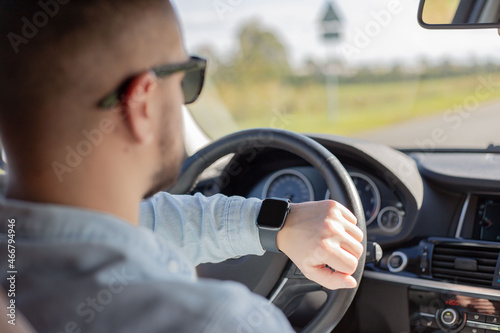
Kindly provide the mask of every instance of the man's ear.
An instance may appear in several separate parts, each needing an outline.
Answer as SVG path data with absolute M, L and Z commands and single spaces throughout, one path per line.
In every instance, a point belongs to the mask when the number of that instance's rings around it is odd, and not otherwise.
M 122 98 L 122 102 L 121 109 L 123 120 L 126 124 L 132 137 L 140 143 L 148 143 L 152 141 L 154 137 L 154 132 L 153 127 L 155 120 L 153 113 L 153 92 L 157 86 L 157 77 L 153 72 L 149 71 L 134 78 L 129 84 L 124 96 Z

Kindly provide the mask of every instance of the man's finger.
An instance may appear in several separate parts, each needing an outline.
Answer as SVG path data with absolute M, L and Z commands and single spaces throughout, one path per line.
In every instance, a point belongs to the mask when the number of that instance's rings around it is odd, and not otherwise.
M 340 289 L 353 288 L 357 286 L 357 282 L 352 276 L 344 274 L 339 272 L 335 272 L 327 267 L 317 267 L 311 270 L 310 270 L 306 277 L 311 280 L 321 285 L 326 288 L 331 290 Z
M 328 221 L 331 232 L 332 230 L 332 235 L 324 239 L 329 239 L 334 242 L 337 242 L 344 249 L 352 254 L 359 259 L 363 251 L 363 247 L 360 242 L 361 242 L 363 235 L 360 229 L 346 221 L 342 222 L 336 221 Z
M 330 200 L 331 203 L 333 203 L 333 208 L 338 210 L 339 212 L 340 210 L 341 215 L 350 222 L 356 225 L 357 225 L 357 219 L 353 213 L 351 211 L 341 204 L 335 201 Z
M 325 239 L 323 242 L 323 247 L 329 255 L 325 258 L 323 262 L 337 271 L 348 274 L 352 274 L 356 269 L 358 265 L 358 259 L 352 254 L 340 247 L 339 243 L 331 239 Z
M 333 234 L 337 234 L 340 232 L 337 224 L 340 223 L 347 234 L 348 234 L 353 237 L 356 241 L 361 242 L 364 237 L 363 232 L 355 225 L 350 222 L 346 219 L 342 218 L 337 220 L 329 219 L 325 222 L 327 222 L 329 227 Z
M 361 243 L 351 236 L 346 234 L 346 238 L 342 241 L 340 243 L 341 248 L 345 250 L 353 255 L 358 259 L 362 256 L 364 248 L 363 247 Z

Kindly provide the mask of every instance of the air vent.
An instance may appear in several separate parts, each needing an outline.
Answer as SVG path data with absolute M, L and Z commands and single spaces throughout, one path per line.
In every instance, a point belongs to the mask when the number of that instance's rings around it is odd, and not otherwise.
M 433 251 L 431 269 L 432 276 L 437 279 L 458 283 L 492 287 L 495 271 L 500 250 L 493 248 L 488 248 L 477 246 L 466 246 L 462 245 L 441 243 L 442 244 L 436 244 Z

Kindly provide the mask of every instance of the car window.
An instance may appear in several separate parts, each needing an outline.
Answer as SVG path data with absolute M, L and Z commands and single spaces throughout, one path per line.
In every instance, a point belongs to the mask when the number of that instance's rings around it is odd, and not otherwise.
M 190 107 L 192 115 L 207 134 L 214 139 L 243 128 L 262 127 L 276 127 L 306 133 L 325 133 L 357 137 L 396 146 L 426 149 L 447 147 L 485 148 L 490 144 L 500 144 L 496 126 L 500 121 L 500 113 L 496 110 L 500 103 L 500 54 L 498 50 L 500 39 L 496 30 L 454 31 L 425 30 L 416 23 L 418 0 L 358 0 L 354 1 L 242 0 L 216 0 L 212 1 L 176 0 L 175 4 L 182 21 L 188 52 L 208 57 L 209 63 L 206 86 L 199 101 Z

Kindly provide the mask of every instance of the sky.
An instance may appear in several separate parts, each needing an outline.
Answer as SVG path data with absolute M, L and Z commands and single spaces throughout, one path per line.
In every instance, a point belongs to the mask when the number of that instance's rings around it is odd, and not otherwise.
M 433 62 L 440 62 L 445 58 L 461 61 L 466 61 L 472 58 L 482 61 L 493 60 L 500 63 L 500 37 L 496 29 L 478 30 L 425 30 L 416 23 L 418 0 L 336 0 L 334 4 L 343 19 L 343 32 L 341 40 L 326 44 L 320 36 L 320 22 L 327 8 L 327 0 L 173 0 L 181 19 L 188 51 L 193 53 L 203 46 L 209 45 L 222 57 L 235 51 L 238 29 L 243 22 L 257 19 L 268 29 L 275 33 L 285 45 L 289 53 L 291 65 L 298 67 L 308 58 L 325 59 L 327 52 L 337 54 L 349 64 L 357 65 L 393 63 L 417 63 L 424 58 Z

